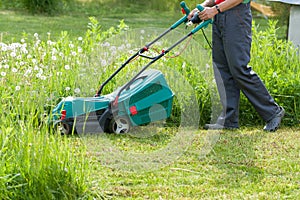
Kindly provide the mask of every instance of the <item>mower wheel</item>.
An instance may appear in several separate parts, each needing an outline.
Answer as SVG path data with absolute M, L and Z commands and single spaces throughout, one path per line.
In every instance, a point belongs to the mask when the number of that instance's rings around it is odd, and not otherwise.
M 73 125 L 69 123 L 61 122 L 57 124 L 56 127 L 56 131 L 62 135 L 71 135 L 72 133 Z
M 115 118 L 114 120 L 114 117 L 111 121 L 109 126 L 110 132 L 118 134 L 127 133 L 129 132 L 131 124 L 128 118 L 124 117 L 119 117 Z

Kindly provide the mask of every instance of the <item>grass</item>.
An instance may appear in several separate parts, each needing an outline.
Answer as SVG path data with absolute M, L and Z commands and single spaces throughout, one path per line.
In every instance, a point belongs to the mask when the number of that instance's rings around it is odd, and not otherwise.
M 85 33 L 90 16 L 96 17 L 104 30 L 105 30 L 113 26 L 117 26 L 120 20 L 124 19 L 126 24 L 132 28 L 155 27 L 166 28 L 182 16 L 179 8 L 177 11 L 163 11 L 148 9 L 138 4 L 124 4 L 119 2 L 115 5 L 108 2 L 103 4 L 94 2 L 86 3 L 82 0 L 83 4 L 76 5 L 75 8 L 71 8 L 64 13 L 57 16 L 31 15 L 21 10 L 0 10 L 0 23 L 1 27 L 0 36 L 0 41 L 5 42 L 19 42 L 22 36 L 20 33 L 25 33 L 31 35 L 38 32 L 42 38 L 47 38 L 47 32 L 51 33 L 51 37 L 54 39 L 59 37 L 62 31 L 66 31 L 70 34 L 71 38 L 76 38 L 83 35 Z M 254 11 L 255 20 L 257 25 L 259 25 L 262 30 L 266 28 L 268 23 L 268 20 L 262 17 Z M 279 31 L 280 33 L 279 38 L 285 38 L 286 27 L 282 25 Z
M 92 173 L 94 177 L 95 190 L 101 190 L 104 196 L 114 199 L 230 199 L 296 199 L 299 195 L 300 166 L 299 159 L 300 141 L 293 138 L 299 138 L 300 128 L 284 128 L 275 133 L 268 133 L 261 131 L 257 128 L 244 128 L 238 131 L 224 131 L 220 133 L 215 132 L 199 131 L 195 134 L 194 140 L 180 158 L 156 170 L 142 171 L 133 172 L 129 171 L 125 167 L 121 170 L 115 170 L 114 168 L 104 167 L 101 163 L 101 157 L 96 157 L 92 167 L 94 165 Z M 201 144 L 204 137 L 211 137 L 210 134 L 219 137 L 219 139 L 209 154 L 200 157 L 203 145 Z M 134 149 L 141 145 L 140 141 L 133 140 L 128 136 L 118 136 L 115 146 L 127 146 L 128 149 Z M 147 152 L 142 155 L 148 156 Z M 148 139 L 149 143 L 153 140 Z
M 117 8 L 111 12 L 104 10 L 99 4 L 93 5 L 87 5 L 87 9 L 80 10 L 76 9 L 77 12 L 70 11 L 66 14 L 62 14 L 58 16 L 31 15 L 23 12 L 25 11 L 1 10 L 0 11 L 1 36 L 0 41 L 5 42 L 19 42 L 22 36 L 20 33 L 24 33 L 32 35 L 35 33 L 39 33 L 43 38 L 47 38 L 47 33 L 50 32 L 53 39 L 58 38 L 62 31 L 66 31 L 70 34 L 71 38 L 76 38 L 83 35 L 86 31 L 90 16 L 96 17 L 104 30 L 118 25 L 120 20 L 124 19 L 126 24 L 133 28 L 150 27 L 166 27 L 166 25 L 170 26 L 174 22 L 181 17 L 181 13 L 179 11 L 176 17 L 173 12 L 162 12 L 150 10 L 148 8 L 147 12 L 138 12 L 143 8 L 138 6 L 133 6 L 133 8 L 129 8 L 123 9 Z M 136 11 L 132 13 L 132 9 Z M 129 16 L 128 13 L 131 13 Z
M 244 127 L 239 130 L 215 132 L 199 129 L 193 132 L 172 127 L 166 128 L 159 126 L 149 130 L 145 127 L 139 127 L 130 134 L 124 135 L 104 134 L 88 137 L 62 137 L 49 134 L 48 127 L 40 123 L 43 117 L 62 95 L 79 95 L 73 92 L 83 84 L 80 95 L 90 93 L 90 89 L 99 86 L 96 80 L 104 78 L 111 68 L 97 65 L 87 72 L 81 68 L 86 58 L 84 53 L 92 53 L 94 44 L 100 42 L 108 33 L 104 31 L 98 32 L 98 25 L 95 21 L 93 31 L 87 32 L 88 16 L 93 15 L 98 19 L 103 30 L 119 25 L 119 20 L 124 18 L 127 25 L 133 28 L 142 28 L 146 26 L 165 27 L 174 22 L 174 13 L 157 11 L 140 12 L 141 8 L 131 4 L 129 7 L 122 8 L 118 7 L 98 13 L 99 7 L 95 6 L 87 12 L 84 8 L 71 14 L 52 17 L 26 14 L 22 12 L 2 10 L 0 14 L 1 32 L 1 41 L 10 44 L 24 38 L 23 31 L 27 39 L 16 46 L 2 46 L 0 54 L 4 60 L 0 60 L 1 64 L 0 90 L 1 94 L 0 115 L 0 199 L 164 199 L 297 199 L 300 194 L 300 165 L 299 161 L 300 143 L 300 128 L 298 124 L 293 127 L 283 127 L 275 133 L 265 133 L 260 126 L 252 127 Z M 195 90 L 202 91 L 199 74 L 187 62 L 183 70 L 178 60 L 171 60 L 168 66 L 178 65 L 183 75 L 197 81 Z M 47 32 L 51 32 L 51 41 L 47 41 Z M 179 88 L 180 81 L 175 81 L 174 86 Z M 70 33 L 61 35 L 61 30 Z M 188 54 L 190 60 L 196 56 Z M 167 65 L 167 61 L 160 64 Z

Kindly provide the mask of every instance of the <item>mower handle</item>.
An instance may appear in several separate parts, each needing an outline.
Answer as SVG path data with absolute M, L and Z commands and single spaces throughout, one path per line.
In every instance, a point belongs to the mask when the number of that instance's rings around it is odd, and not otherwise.
M 201 5 L 199 3 L 196 7 L 201 13 L 204 9 L 205 8 Z
M 190 12 L 190 9 L 187 7 L 185 2 L 183 0 L 180 4 L 180 5 L 182 8 L 184 12 L 184 15 L 185 13 L 187 17 L 188 16 Z
M 171 26 L 171 29 L 174 29 L 183 23 L 187 22 L 188 20 L 188 18 L 187 18 L 190 12 L 190 9 L 189 9 L 184 1 L 183 0 L 180 4 L 181 7 L 183 12 L 185 15 L 186 16 L 184 16 L 176 22 Z
M 206 20 L 202 22 L 198 25 L 191 31 L 193 34 L 200 30 L 200 29 L 205 28 L 209 25 L 207 24 L 211 24 L 213 22 L 212 19 L 207 19 L 209 20 Z M 201 13 L 204 9 L 205 8 L 201 5 L 199 3 L 196 7 Z

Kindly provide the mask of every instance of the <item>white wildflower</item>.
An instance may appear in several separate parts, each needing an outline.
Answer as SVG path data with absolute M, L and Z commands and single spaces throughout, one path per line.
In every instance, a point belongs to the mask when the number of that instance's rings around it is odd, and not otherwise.
M 34 46 L 37 47 L 38 47 L 41 41 L 39 40 L 37 40 Z
M 101 64 L 102 66 L 106 66 L 107 65 L 107 61 L 105 59 L 101 59 Z
M 29 73 L 30 75 L 32 71 L 32 68 L 31 67 L 27 69 L 24 74 L 25 77 L 28 77 Z
M 66 70 L 70 70 L 70 66 L 69 65 L 65 65 L 64 67 Z
M 0 43 L 1 49 L 1 51 L 5 51 L 4 52 L 8 50 L 8 46 L 4 43 Z
M 78 88 L 77 88 L 73 91 L 77 94 L 81 93 L 80 92 L 80 89 Z
M 56 54 L 58 52 L 56 48 L 52 48 L 52 54 Z
M 120 50 L 121 51 L 125 49 L 125 45 L 123 44 L 117 48 L 119 49 L 117 50 Z
M 47 44 L 51 46 L 53 43 L 51 40 L 47 40 Z
M 40 70 L 39 69 L 39 68 L 36 64 L 34 67 L 35 72 L 36 71 Z
M 27 49 L 22 47 L 21 49 L 21 53 L 26 54 L 28 54 L 28 50 Z
M 106 42 L 102 44 L 102 46 L 107 47 L 111 46 L 110 45 L 110 43 L 108 42 Z
M 16 51 L 15 53 L 14 51 L 10 53 L 11 58 L 12 57 L 16 57 Z
M 12 68 L 12 72 L 15 73 L 19 70 L 16 68 Z

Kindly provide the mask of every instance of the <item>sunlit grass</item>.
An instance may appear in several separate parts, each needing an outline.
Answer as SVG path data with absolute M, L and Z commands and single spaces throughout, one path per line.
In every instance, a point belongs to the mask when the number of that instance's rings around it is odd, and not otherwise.
M 126 24 L 118 22 L 123 13 L 116 13 L 114 18 L 88 18 L 84 16 L 69 16 L 51 17 L 26 15 L 24 23 L 24 14 L 4 11 L 2 15 L 3 32 L 0 42 L 0 90 L 1 96 L 0 111 L 0 199 L 88 199 L 105 197 L 115 199 L 202 199 L 276 199 L 296 199 L 299 195 L 299 147 L 299 100 L 299 71 L 298 58 L 293 49 L 285 50 L 291 46 L 283 41 L 275 40 L 272 25 L 269 32 L 257 32 L 254 38 L 254 67 L 262 72 L 261 77 L 270 82 L 268 86 L 279 102 L 283 103 L 288 113 L 282 127 L 275 133 L 266 133 L 261 130 L 263 125 L 245 101 L 241 102 L 242 121 L 251 123 L 252 127 L 245 128 L 235 131 L 210 132 L 199 129 L 192 133 L 183 131 L 186 140 L 178 140 L 178 127 L 173 126 L 150 129 L 140 127 L 126 135 L 102 135 L 98 138 L 72 137 L 63 137 L 53 134 L 47 123 L 52 109 L 61 98 L 67 96 L 90 96 L 94 94 L 101 81 L 105 80 L 131 53 L 135 43 L 140 43 L 142 37 L 147 39 L 147 29 L 134 33 L 136 39 L 113 47 L 111 41 L 116 41 L 127 28 Z M 163 71 L 173 88 L 181 88 L 178 75 L 169 73 L 173 70 L 185 78 L 196 94 L 203 125 L 210 117 L 210 98 L 207 89 L 212 83 L 206 81 L 212 79 L 210 60 L 210 55 L 202 45 L 193 43 L 182 56 L 176 59 L 164 59 L 155 66 Z M 135 12 L 127 17 L 134 27 L 155 26 L 166 28 L 167 21 L 174 22 L 173 18 L 168 18 L 162 13 L 153 12 L 153 17 L 149 18 L 146 13 Z M 111 92 L 126 81 L 145 61 L 134 61 L 138 66 L 131 66 L 105 89 L 105 93 Z M 132 161 L 131 155 L 136 155 L 143 163 L 128 162 L 124 167 L 123 153 L 126 160 Z M 180 104 L 175 104 L 174 117 L 180 115 Z M 264 47 L 268 46 L 265 54 L 260 48 L 262 40 Z M 116 148 L 120 154 L 110 158 Z M 102 55 L 98 55 L 95 46 L 101 49 Z M 274 43 L 280 47 L 274 54 Z M 119 60 L 114 60 L 116 53 L 120 53 Z M 111 36 L 111 40 L 102 41 Z M 293 124 L 293 128 L 285 126 Z M 168 45 L 170 41 L 161 44 Z M 106 29 L 112 26 L 117 28 Z M 170 143 L 176 139 L 176 143 Z
M 199 156 L 202 146 L 202 136 L 210 133 L 201 130 L 197 133 L 193 142 L 181 157 L 173 163 L 161 167 L 159 170 L 141 171 L 134 173 L 125 168 L 119 171 L 100 166 L 97 158 L 93 164 L 95 170 L 91 173 L 94 177 L 96 187 L 102 190 L 105 196 L 120 199 L 132 198 L 169 199 L 241 199 L 247 198 L 252 199 L 259 199 L 288 198 L 295 199 L 299 194 L 299 181 L 300 176 L 299 172 L 300 168 L 299 158 L 299 140 L 296 141 L 292 138 L 298 138 L 300 132 L 299 128 L 287 129 L 282 129 L 273 134 L 263 132 L 259 127 L 242 129 L 238 131 L 225 131 L 221 132 L 220 138 L 209 154 L 204 157 Z M 137 144 L 134 140 L 126 141 L 126 145 L 130 146 L 134 149 Z M 118 139 L 119 144 L 122 145 L 124 139 Z M 146 151 L 145 156 L 148 155 Z

